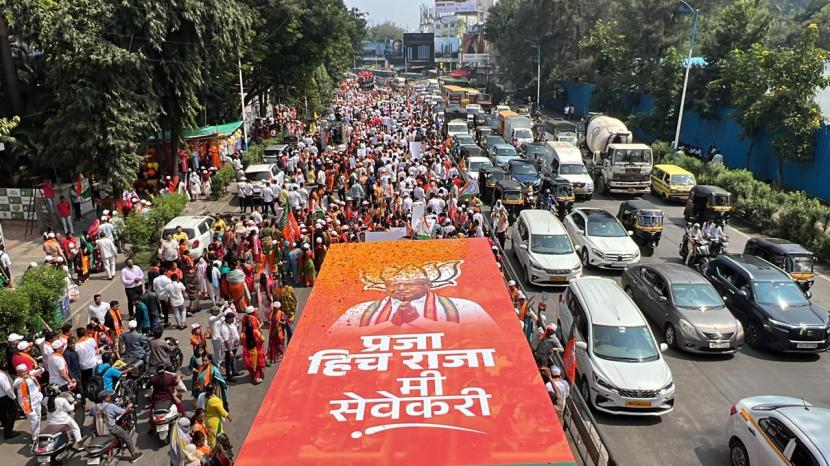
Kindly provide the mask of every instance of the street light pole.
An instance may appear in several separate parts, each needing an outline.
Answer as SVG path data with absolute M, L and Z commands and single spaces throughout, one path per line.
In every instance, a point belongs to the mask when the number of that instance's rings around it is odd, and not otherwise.
M 537 53 L 537 81 L 536 104 L 536 111 L 539 112 L 540 110 L 540 96 L 541 74 L 541 41 L 537 44 L 527 39 L 524 40 L 529 43 L 530 43 L 532 47 L 536 49 Z
M 673 143 L 673 149 L 677 149 L 679 145 L 679 141 L 687 89 L 693 53 L 697 30 L 697 25 L 699 13 L 699 10 L 695 9 L 688 3 L 684 0 L 680 0 L 681 3 L 693 13 L 693 17 L 692 28 L 690 38 L 690 48 L 686 63 L 686 67 L 680 105 L 677 122 L 675 137 Z
M 244 152 L 247 148 L 248 142 L 248 136 L 246 124 L 245 101 L 245 97 L 243 83 L 243 78 L 241 64 L 241 58 L 238 58 L 239 89 L 240 93 L 241 106 L 241 110 L 243 123 L 243 132 L 244 144 L 242 145 L 242 149 Z

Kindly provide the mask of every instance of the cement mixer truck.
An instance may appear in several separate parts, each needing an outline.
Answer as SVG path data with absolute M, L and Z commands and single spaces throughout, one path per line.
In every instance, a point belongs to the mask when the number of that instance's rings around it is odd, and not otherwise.
M 651 182 L 650 177 L 652 169 L 653 160 L 651 148 L 645 144 L 633 143 L 633 135 L 620 120 L 600 114 L 590 114 L 584 124 L 584 137 L 582 149 L 590 153 L 593 161 L 593 174 L 596 191 L 606 194 L 611 193 L 642 194 L 650 192 Z

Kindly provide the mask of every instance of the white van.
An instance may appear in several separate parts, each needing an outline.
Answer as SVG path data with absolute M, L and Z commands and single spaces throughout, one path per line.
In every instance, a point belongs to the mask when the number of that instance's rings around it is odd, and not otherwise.
M 512 249 L 522 266 L 525 272 L 526 281 L 535 285 L 567 285 L 570 280 L 579 277 L 582 272 L 582 265 L 580 259 L 568 234 L 563 225 L 553 213 L 547 210 L 529 209 L 521 212 L 513 226 L 510 235 L 513 245 Z
M 581 197 L 591 200 L 594 190 L 593 181 L 588 172 L 583 161 L 581 151 L 575 146 L 569 143 L 558 141 L 548 141 L 546 144 L 546 153 L 542 163 L 542 172 L 544 176 L 553 177 L 562 177 L 570 181 L 574 188 L 574 192 L 577 197 Z
M 565 343 L 574 337 L 576 350 L 576 374 L 575 385 L 586 402 L 597 410 L 612 414 L 643 416 L 660 416 L 673 410 L 675 398 L 675 387 L 670 369 L 661 354 L 669 347 L 664 343 L 658 344 L 645 318 L 630 297 L 612 279 L 597 277 L 582 277 L 571 280 L 568 289 L 560 295 L 558 327 L 557 334 Z

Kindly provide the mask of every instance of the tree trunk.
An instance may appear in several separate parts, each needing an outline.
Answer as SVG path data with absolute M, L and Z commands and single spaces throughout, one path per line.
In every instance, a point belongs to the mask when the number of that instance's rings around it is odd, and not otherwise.
M 779 188 L 782 189 L 784 188 L 783 166 L 783 160 L 782 161 L 779 156 L 779 158 L 777 162 L 777 183 Z
M 173 123 L 170 133 L 170 148 L 172 164 L 172 176 L 175 177 L 179 175 L 179 159 L 178 155 L 179 135 L 180 130 L 177 123 Z
M 9 109 L 12 115 L 22 115 L 23 111 L 23 101 L 21 92 L 11 51 L 8 28 L 2 15 L 0 15 L 0 67 L 3 71 L 0 77 L 8 99 Z
M 754 146 L 755 137 L 750 137 L 750 145 L 746 156 L 745 167 L 746 169 L 751 171 L 750 166 L 750 162 Z

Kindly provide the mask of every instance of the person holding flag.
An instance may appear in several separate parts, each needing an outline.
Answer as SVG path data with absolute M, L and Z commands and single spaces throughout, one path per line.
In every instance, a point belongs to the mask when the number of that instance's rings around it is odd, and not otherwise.
M 44 370 L 40 368 L 32 370 L 24 364 L 20 364 L 16 366 L 17 379 L 14 382 L 14 388 L 17 396 L 17 400 L 21 410 L 30 424 L 32 439 L 35 442 L 40 432 L 41 419 L 42 419 L 41 411 L 43 396 L 38 379 Z

